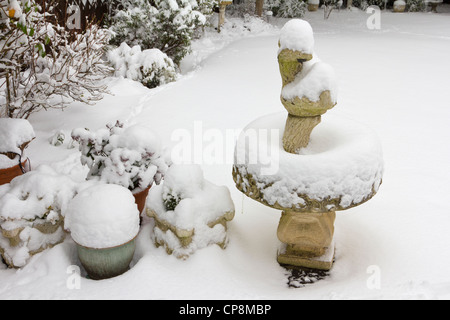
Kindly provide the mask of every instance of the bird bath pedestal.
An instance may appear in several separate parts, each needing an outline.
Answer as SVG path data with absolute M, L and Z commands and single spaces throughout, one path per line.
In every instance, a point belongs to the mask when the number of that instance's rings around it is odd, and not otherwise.
M 320 270 L 331 270 L 334 258 L 334 226 L 336 211 L 349 209 L 367 201 L 375 195 L 382 181 L 383 166 L 382 151 L 377 135 L 365 126 L 351 120 L 329 114 L 323 120 L 321 116 L 336 105 L 336 79 L 333 69 L 328 65 L 318 60 L 313 54 L 314 40 L 311 26 L 305 20 L 293 19 L 286 24 L 281 31 L 278 58 L 283 84 L 281 101 L 288 113 L 287 120 L 284 112 L 262 117 L 249 124 L 237 142 L 233 175 L 237 188 L 247 196 L 265 205 L 282 211 L 277 233 L 278 238 L 281 242 L 277 260 L 281 265 Z M 266 137 L 271 131 L 280 134 Z
M 217 29 L 219 33 L 221 32 L 221 28 L 222 26 L 225 22 L 225 16 L 226 8 L 227 6 L 232 4 L 233 2 L 229 0 L 220 0 L 219 3 L 219 14 L 218 25 L 218 29 Z

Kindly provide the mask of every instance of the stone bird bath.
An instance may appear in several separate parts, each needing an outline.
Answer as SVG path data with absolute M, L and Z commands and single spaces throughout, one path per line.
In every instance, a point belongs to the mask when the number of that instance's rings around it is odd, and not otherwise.
M 312 28 L 306 21 L 299 19 L 292 19 L 281 29 L 278 57 L 283 86 L 280 100 L 288 112 L 287 121 L 285 112 L 264 116 L 249 124 L 237 142 L 233 175 L 237 188 L 247 196 L 265 205 L 282 211 L 277 233 L 278 238 L 281 242 L 277 260 L 281 265 L 321 270 L 330 270 L 334 260 L 334 224 L 337 211 L 355 207 L 371 199 L 377 192 L 382 182 L 383 166 L 382 150 L 378 137 L 372 130 L 357 122 L 330 114 L 322 118 L 325 113 L 336 105 L 336 79 L 333 69 L 313 55 L 314 41 Z M 263 133 L 279 132 L 278 138 L 267 138 Z M 267 165 L 269 161 L 271 168 L 277 170 L 268 170 Z M 259 133 L 250 136 L 249 132 Z

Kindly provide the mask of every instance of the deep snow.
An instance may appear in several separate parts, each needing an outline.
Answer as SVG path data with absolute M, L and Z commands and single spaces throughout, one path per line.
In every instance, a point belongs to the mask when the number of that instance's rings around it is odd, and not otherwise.
M 386 168 L 383 183 L 377 195 L 363 206 L 338 213 L 335 232 L 336 260 L 328 278 L 296 290 L 287 288 L 287 272 L 276 263 L 276 251 L 279 243 L 275 235 L 280 213 L 245 197 L 235 188 L 231 175 L 234 143 L 224 143 L 222 159 L 201 158 L 203 148 L 194 150 L 192 160 L 202 165 L 205 179 L 229 188 L 236 207 L 236 216 L 229 226 L 229 247 L 224 251 L 215 245 L 198 251 L 184 262 L 166 254 L 163 248 L 156 249 L 150 239 L 153 221 L 146 219 L 137 241 L 137 249 L 131 270 L 117 278 L 101 281 L 82 278 L 78 289 L 70 285 L 74 265 L 79 265 L 74 244 L 70 237 L 63 243 L 36 256 L 21 270 L 12 270 L 0 265 L 0 299 L 427 299 L 450 299 L 450 276 L 446 268 L 450 263 L 448 227 L 450 223 L 448 195 L 450 191 L 450 159 L 448 122 L 450 117 L 448 82 L 450 42 L 450 14 L 449 5 L 438 8 L 442 13 L 381 13 L 381 30 L 368 30 L 366 22 L 369 15 L 364 12 L 333 11 L 329 20 L 323 21 L 323 12 L 307 13 L 305 19 L 310 21 L 315 33 L 315 52 L 334 68 L 339 79 L 340 93 L 337 106 L 328 113 L 348 117 L 365 124 L 377 132 L 382 143 Z M 131 80 L 117 79 L 111 81 L 112 96 L 107 96 L 95 106 L 75 104 L 63 112 L 51 111 L 35 114 L 30 119 L 37 136 L 27 151 L 33 166 L 47 164 L 76 178 L 83 177 L 87 170 L 80 165 L 78 149 L 68 149 L 69 141 L 58 147 L 49 144 L 48 139 L 62 129 L 68 138 L 72 129 L 80 127 L 95 129 L 118 119 L 152 126 L 169 146 L 178 142 L 170 140 L 187 130 L 206 147 L 210 145 L 206 139 L 242 129 L 258 117 L 283 110 L 280 100 L 281 80 L 276 59 L 279 30 L 286 20 L 270 19 L 277 28 L 262 28 L 247 36 L 243 33 L 234 36 L 229 28 L 221 35 L 211 34 L 194 45 L 195 53 L 183 63 L 184 76 L 176 82 L 149 91 Z

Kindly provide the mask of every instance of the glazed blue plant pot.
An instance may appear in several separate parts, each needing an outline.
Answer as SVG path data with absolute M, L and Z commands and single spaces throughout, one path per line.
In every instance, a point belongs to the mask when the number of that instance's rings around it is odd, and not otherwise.
M 129 266 L 133 258 L 136 247 L 136 241 L 134 239 L 124 244 L 119 246 L 104 249 L 90 248 L 77 244 L 78 256 L 90 279 L 97 280 L 112 278 L 120 275 L 129 270 Z

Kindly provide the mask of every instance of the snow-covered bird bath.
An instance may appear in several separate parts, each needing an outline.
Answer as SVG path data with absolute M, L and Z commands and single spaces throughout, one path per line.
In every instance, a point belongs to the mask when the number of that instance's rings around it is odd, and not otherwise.
M 337 81 L 332 67 L 322 62 L 315 56 L 313 31 L 308 22 L 300 19 L 293 19 L 286 23 L 281 32 L 279 43 L 278 59 L 283 83 L 281 101 L 288 112 L 288 120 L 283 112 L 262 117 L 249 124 L 237 142 L 233 175 L 237 188 L 247 196 L 270 207 L 283 210 L 277 233 L 278 238 L 281 242 L 277 260 L 282 265 L 323 270 L 330 270 L 333 264 L 335 247 L 333 240 L 336 211 L 348 209 L 366 202 L 376 194 L 382 182 L 383 168 L 382 148 L 377 136 L 372 130 L 349 119 L 329 115 L 322 122 L 322 115 L 337 104 Z M 258 134 L 251 135 L 252 132 L 264 132 L 280 131 L 279 139 Z M 267 155 L 269 155 L 271 168 L 278 168 L 277 172 L 267 174 Z

